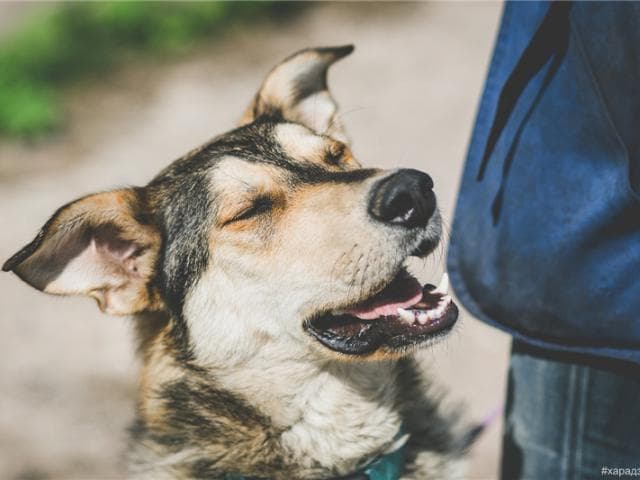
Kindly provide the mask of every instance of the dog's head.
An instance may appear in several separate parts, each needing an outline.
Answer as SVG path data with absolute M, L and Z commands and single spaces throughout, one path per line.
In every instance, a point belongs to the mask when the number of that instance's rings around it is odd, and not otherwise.
M 350 53 L 353 47 L 308 49 L 291 56 L 270 72 L 242 119 L 240 127 L 218 137 L 171 164 L 146 186 L 93 194 L 62 206 L 45 225 L 35 239 L 5 263 L 4 270 L 11 270 L 34 287 L 52 294 L 79 294 L 94 297 L 102 310 L 116 315 L 166 310 L 175 322 L 174 334 L 192 355 L 205 360 L 251 356 L 264 345 L 277 345 L 290 355 L 314 355 L 347 358 L 368 358 L 402 354 L 411 346 L 427 343 L 449 331 L 458 314 L 446 292 L 422 286 L 402 267 L 409 256 L 428 256 L 440 241 L 441 227 L 431 177 L 417 170 L 385 170 L 363 168 L 351 153 L 334 101 L 327 88 L 327 70 L 332 63 Z

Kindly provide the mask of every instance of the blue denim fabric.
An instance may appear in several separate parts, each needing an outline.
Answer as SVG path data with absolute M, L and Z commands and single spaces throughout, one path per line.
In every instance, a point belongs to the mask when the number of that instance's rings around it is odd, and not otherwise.
M 543 347 L 640 362 L 640 3 L 578 2 L 551 18 L 549 2 L 506 3 L 467 158 L 453 224 L 448 264 L 452 284 L 463 305 L 477 317 L 512 334 L 516 338 Z
M 514 341 L 510 367 L 501 477 L 505 480 L 528 479 L 580 480 L 633 477 L 612 477 L 602 474 L 603 467 L 616 468 L 634 468 L 640 473 L 640 371 L 635 363 L 581 356 L 577 354 L 558 352 L 552 353 Z

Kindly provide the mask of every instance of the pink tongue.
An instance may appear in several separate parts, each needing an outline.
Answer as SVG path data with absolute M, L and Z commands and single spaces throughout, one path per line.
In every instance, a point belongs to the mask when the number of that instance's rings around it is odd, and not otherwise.
M 419 302 L 423 298 L 422 287 L 416 278 L 405 272 L 401 272 L 386 288 L 364 303 L 357 306 L 346 312 L 363 320 L 371 320 L 383 316 L 388 316 L 397 315 L 397 308 L 408 308 Z

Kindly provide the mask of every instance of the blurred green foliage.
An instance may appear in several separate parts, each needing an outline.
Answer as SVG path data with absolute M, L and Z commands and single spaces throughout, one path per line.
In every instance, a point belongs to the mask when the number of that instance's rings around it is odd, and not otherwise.
M 60 89 L 77 80 L 101 73 L 126 58 L 144 54 L 173 54 L 186 51 L 204 37 L 220 34 L 233 25 L 262 18 L 279 18 L 289 14 L 296 8 L 294 3 L 264 2 L 121 2 L 55 3 L 34 17 L 21 29 L 0 44 L 0 134 L 24 138 L 32 138 L 59 126 L 62 120 Z

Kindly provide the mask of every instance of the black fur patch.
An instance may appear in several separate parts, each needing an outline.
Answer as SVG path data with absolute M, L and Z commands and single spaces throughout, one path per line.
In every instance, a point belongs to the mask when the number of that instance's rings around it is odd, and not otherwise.
M 274 430 L 267 418 L 261 415 L 243 400 L 227 391 L 217 389 L 211 382 L 211 378 L 201 372 L 191 372 L 188 376 L 160 387 L 157 395 L 163 402 L 166 413 L 163 417 L 162 425 L 151 428 L 141 420 L 137 420 L 130 429 L 134 443 L 152 442 L 167 455 L 194 448 L 199 452 L 196 458 L 191 458 L 176 466 L 190 478 L 221 478 L 224 473 L 235 473 L 229 462 L 250 478 L 259 479 L 258 474 L 283 471 L 285 467 L 278 441 L 281 432 Z

